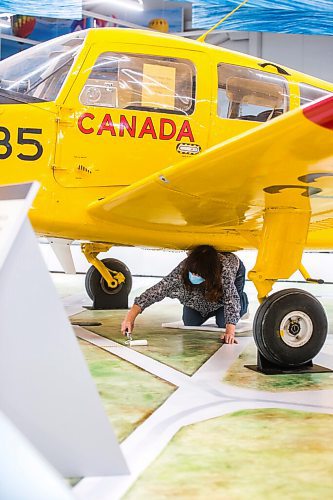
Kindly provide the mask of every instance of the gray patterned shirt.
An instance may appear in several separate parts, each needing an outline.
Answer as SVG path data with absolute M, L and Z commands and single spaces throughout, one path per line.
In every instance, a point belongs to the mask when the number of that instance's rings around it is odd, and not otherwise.
M 235 254 L 229 253 L 220 253 L 222 268 L 221 276 L 223 293 L 221 299 L 217 302 L 208 301 L 205 297 L 201 286 L 194 286 L 189 289 L 186 288 L 181 275 L 182 268 L 185 261 L 183 261 L 158 283 L 148 289 L 139 296 L 134 299 L 134 304 L 138 305 L 142 311 L 154 303 L 162 300 L 167 297 L 172 298 L 176 298 L 184 305 L 196 310 L 204 317 L 223 306 L 225 315 L 226 323 L 236 325 L 240 318 L 240 298 L 235 285 L 236 276 L 239 266 L 239 259 Z

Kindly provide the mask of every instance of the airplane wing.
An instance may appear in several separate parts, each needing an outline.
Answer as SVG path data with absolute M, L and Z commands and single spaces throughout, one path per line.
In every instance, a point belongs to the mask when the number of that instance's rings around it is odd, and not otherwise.
M 150 230 L 211 233 L 217 234 L 227 231 L 249 232 L 259 234 L 263 224 L 263 216 L 267 208 L 287 208 L 311 211 L 310 231 L 333 228 L 333 96 L 315 102 L 306 107 L 295 110 L 211 148 L 200 154 L 170 166 L 102 200 L 93 203 L 87 208 L 91 215 L 106 222 L 121 222 L 122 225 Z

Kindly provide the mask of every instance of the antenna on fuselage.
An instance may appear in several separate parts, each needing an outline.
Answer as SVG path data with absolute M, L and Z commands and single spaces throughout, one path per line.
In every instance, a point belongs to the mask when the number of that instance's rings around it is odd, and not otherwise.
M 197 41 L 201 42 L 205 42 L 207 36 L 219 26 L 227 19 L 232 15 L 239 9 L 249 1 L 250 0 L 244 0 L 244 1 L 240 3 L 237 7 L 228 14 L 225 16 L 216 24 L 206 32 L 197 39 Z

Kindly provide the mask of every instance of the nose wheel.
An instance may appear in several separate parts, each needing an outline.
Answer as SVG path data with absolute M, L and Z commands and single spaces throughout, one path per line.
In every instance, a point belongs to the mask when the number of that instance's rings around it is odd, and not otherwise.
M 328 327 L 325 311 L 320 302 L 308 292 L 297 289 L 290 289 L 277 292 L 268 297 L 260 306 L 254 319 L 253 331 L 256 344 L 262 357 L 270 363 L 284 369 L 294 369 L 307 364 L 319 353 L 326 339 Z

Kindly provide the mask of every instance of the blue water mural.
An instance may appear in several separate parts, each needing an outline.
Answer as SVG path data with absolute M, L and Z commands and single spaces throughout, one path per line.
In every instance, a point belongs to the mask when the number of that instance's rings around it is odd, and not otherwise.
M 333 0 L 250 0 L 221 25 L 219 29 L 224 30 L 259 31 L 299 34 L 312 34 L 333 35 Z M 193 0 L 193 28 L 200 29 L 207 29 L 212 26 L 241 3 L 241 0 Z
M 64 19 L 82 19 L 82 0 L 49 0 L 45 3 L 35 0 L 0 0 L 0 12 L 5 13 L 26 15 L 29 16 L 39 16 Z
M 315 11 L 333 11 L 333 5 L 332 0 L 248 0 L 246 6 L 250 8 L 281 9 L 291 11 L 295 10 L 298 11 L 302 10 Z M 207 10 L 211 8 L 228 7 L 229 12 L 231 11 L 240 4 L 242 0 L 194 0 L 193 4 L 195 8 L 199 8 Z M 244 5 L 240 10 L 245 9 Z

